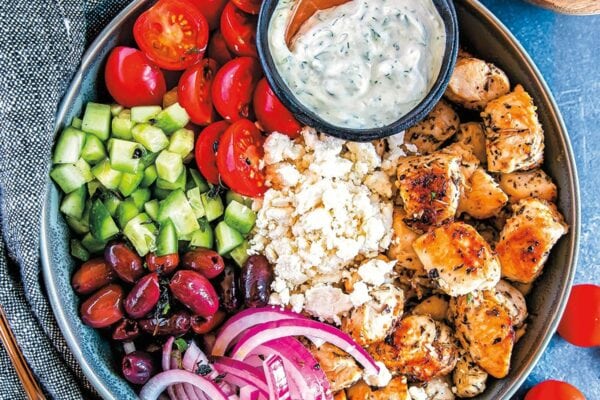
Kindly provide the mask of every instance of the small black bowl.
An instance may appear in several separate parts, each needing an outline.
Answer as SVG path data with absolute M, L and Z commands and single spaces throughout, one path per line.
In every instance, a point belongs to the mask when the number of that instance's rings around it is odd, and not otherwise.
M 347 128 L 336 126 L 324 120 L 301 103 L 290 90 L 279 74 L 271 56 L 268 40 L 268 33 L 271 17 L 279 0 L 264 0 L 259 15 L 257 33 L 257 42 L 259 57 L 267 79 L 276 95 L 301 123 L 313 127 L 319 131 L 345 140 L 366 142 L 396 134 L 424 119 L 442 97 L 445 91 L 455 65 L 459 46 L 459 37 L 458 22 L 454 5 L 452 0 L 432 0 L 444 22 L 446 33 L 446 46 L 440 72 L 436 81 L 426 97 L 414 108 L 396 121 L 386 126 L 376 128 L 360 129 Z

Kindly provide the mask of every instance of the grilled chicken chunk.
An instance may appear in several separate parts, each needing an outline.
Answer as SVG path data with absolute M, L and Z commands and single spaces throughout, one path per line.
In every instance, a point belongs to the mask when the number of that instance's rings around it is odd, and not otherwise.
M 413 308 L 412 314 L 417 315 L 423 315 L 428 316 L 437 321 L 443 321 L 447 318 L 448 308 L 448 301 L 441 295 L 432 295 L 424 300 Z
M 441 289 L 450 296 L 458 296 L 477 290 L 493 288 L 500 279 L 500 263 L 488 244 L 473 227 L 462 222 L 454 222 L 439 227 L 421 236 L 413 243 L 413 247 L 424 266 L 430 277 L 436 281 Z
M 406 214 L 405 222 L 413 229 L 425 231 L 432 226 L 437 226 L 454 218 L 457 209 L 463 182 L 460 170 L 460 158 L 452 155 L 436 153 L 428 156 L 414 156 L 401 159 L 397 170 L 399 193 L 403 203 Z
M 361 378 L 362 374 L 362 369 L 358 366 L 353 357 L 348 354 L 337 347 L 326 342 L 318 348 L 312 343 L 307 343 L 307 346 L 319 364 L 329 381 L 332 393 L 341 390 L 351 386 Z
M 497 297 L 510 313 L 514 326 L 519 326 L 523 324 L 528 315 L 526 301 L 522 293 L 505 280 L 500 280 L 496 286 Z
M 455 397 L 451 387 L 451 383 L 447 377 L 436 377 L 430 381 L 409 387 L 409 392 L 412 400 L 454 400 Z
M 390 381 L 390 382 L 386 387 L 378 389 L 373 389 L 362 380 L 347 390 L 347 396 L 348 400 L 412 400 L 408 392 L 406 377 L 398 376 Z
M 532 169 L 540 165 L 543 161 L 544 135 L 536 113 L 536 108 L 531 97 L 521 86 L 517 85 L 514 91 L 488 103 L 485 109 L 481 114 L 484 122 L 486 137 L 486 147 L 488 170 L 494 172 L 511 173 L 515 171 Z
M 484 129 L 482 124 L 478 122 L 469 122 L 460 124 L 456 137 L 456 143 L 470 151 L 481 163 L 485 165 L 487 160 L 486 153 L 486 139 Z
M 567 233 L 568 227 L 565 223 L 563 217 L 553 204 L 540 199 L 528 198 L 521 201 L 513 206 L 513 212 L 512 217 L 508 219 L 501 232 L 499 241 L 495 247 L 502 267 L 502 275 L 510 280 L 525 283 L 529 283 L 536 279 L 540 274 L 551 250 L 560 237 Z
M 479 168 L 480 162 L 476 156 L 466 147 L 458 143 L 454 143 L 450 145 L 445 147 L 436 153 L 448 154 L 460 157 L 460 168 L 461 174 L 463 178 L 463 182 L 467 182 L 475 171 Z
M 334 400 L 348 400 L 348 398 L 346 394 L 345 390 L 341 390 L 334 394 L 333 399 Z
M 447 89 L 445 95 L 449 100 L 468 109 L 477 110 L 481 110 L 491 101 L 509 92 L 510 90 L 510 83 L 506 74 L 495 65 L 473 57 L 463 57 L 458 59 Z
M 497 215 L 508 201 L 508 197 L 490 175 L 486 173 L 483 168 L 478 168 L 467 181 L 459 202 L 458 211 L 458 215 L 464 212 L 477 219 L 486 219 Z
M 460 123 L 458 115 L 448 103 L 442 100 L 436 104 L 432 111 L 420 122 L 406 130 L 405 137 L 405 142 L 416 146 L 420 154 L 429 154 L 440 148 L 442 144 L 456 133 Z
M 511 314 L 497 294 L 495 290 L 488 290 L 452 298 L 450 302 L 450 312 L 455 324 L 456 334 L 463 348 L 468 350 L 471 357 L 478 365 L 495 378 L 503 378 L 508 374 L 513 346 L 515 341 L 515 335 Z
M 551 202 L 555 202 L 557 197 L 557 187 L 549 176 L 542 169 L 520 172 L 515 172 L 508 174 L 500 174 L 499 184 L 501 188 L 509 197 L 510 203 L 516 203 L 524 198 L 533 197 L 542 199 Z
M 486 387 L 486 382 L 488 377 L 488 373 L 476 364 L 471 357 L 468 352 L 463 350 L 460 355 L 452 376 L 457 395 L 462 398 L 471 398 L 483 393 Z
M 447 374 L 455 367 L 457 355 L 457 349 L 450 328 L 444 324 L 436 321 L 427 316 L 411 315 L 402 319 L 391 336 L 384 341 L 374 344 L 368 349 L 375 359 L 383 362 L 392 374 L 399 374 L 406 375 L 410 380 L 428 381 L 435 377 Z

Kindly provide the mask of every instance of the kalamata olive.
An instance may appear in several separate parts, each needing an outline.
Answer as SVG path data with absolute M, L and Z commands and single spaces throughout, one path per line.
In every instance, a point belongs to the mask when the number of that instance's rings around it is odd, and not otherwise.
M 81 305 L 81 317 L 84 323 L 95 328 L 103 328 L 111 325 L 123 318 L 122 302 L 123 300 L 123 290 L 118 284 L 112 284 L 102 288 L 96 292 Z
M 155 364 L 153 359 L 148 353 L 141 351 L 134 351 L 123 356 L 122 365 L 122 372 L 125 378 L 131 383 L 141 385 L 146 383 L 155 372 Z
M 221 325 L 221 324 L 225 319 L 226 315 L 224 311 L 219 310 L 213 315 L 208 317 L 204 317 L 197 315 L 193 315 L 191 318 L 191 327 L 194 332 L 199 335 L 208 333 L 214 330 Z
M 181 336 L 188 332 L 190 328 L 190 314 L 184 311 L 179 311 L 166 318 L 151 318 L 140 320 L 139 325 L 143 331 L 154 336 L 166 336 L 164 335 Z
M 244 296 L 244 302 L 247 307 L 261 307 L 268 304 L 271 291 L 271 285 L 274 279 L 273 269 L 267 259 L 262 255 L 251 255 L 242 268 L 240 280 Z
M 160 293 L 158 274 L 153 272 L 140 279 L 134 286 L 124 301 L 124 309 L 129 316 L 133 318 L 141 318 L 153 309 L 159 301 Z
M 198 272 L 208 279 L 212 279 L 218 276 L 224 270 L 224 263 L 222 258 L 218 253 L 213 250 L 204 248 L 198 248 L 186 252 L 183 256 L 182 263 L 183 267 Z
M 159 274 L 164 276 L 172 274 L 178 266 L 180 261 L 178 253 L 175 253 L 163 256 L 156 256 L 155 253 L 149 253 L 146 257 L 146 261 L 148 268 L 151 272 L 158 272 Z
M 137 321 L 129 319 L 124 319 L 116 325 L 113 329 L 112 336 L 113 339 L 119 341 L 126 341 L 134 339 L 138 337 L 140 333 L 140 330 Z
M 104 252 L 104 258 L 110 267 L 111 266 L 119 278 L 128 283 L 133 283 L 139 279 L 144 273 L 143 262 L 136 252 L 122 243 L 113 242 L 107 245 Z
M 95 258 L 84 263 L 74 274 L 72 280 L 72 288 L 79 294 L 89 294 L 112 282 L 115 278 L 115 274 L 112 268 L 107 264 L 103 258 Z
M 169 285 L 172 295 L 188 308 L 195 314 L 205 317 L 212 315 L 218 310 L 219 304 L 218 297 L 210 281 L 198 272 L 187 270 L 180 270 L 175 273 L 172 278 Z
M 242 296 L 239 284 L 239 268 L 230 264 L 226 264 L 222 273 L 218 278 L 218 284 L 215 285 L 219 295 L 220 305 L 223 309 L 229 313 L 233 313 L 241 307 L 242 303 Z

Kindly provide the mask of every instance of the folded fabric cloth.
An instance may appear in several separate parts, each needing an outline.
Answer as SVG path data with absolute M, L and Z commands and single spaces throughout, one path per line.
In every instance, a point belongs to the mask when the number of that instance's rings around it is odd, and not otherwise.
M 0 303 L 4 308 L 19 345 L 32 369 L 49 398 L 62 399 L 89 399 L 97 397 L 88 383 L 61 335 L 47 299 L 40 271 L 39 240 L 41 212 L 49 168 L 56 110 L 87 46 L 101 30 L 129 1 L 125 0 L 30 0 L 0 2 L 0 221 L 2 235 L 0 246 Z M 0 399 L 26 399 L 24 393 L 4 348 L 0 346 Z

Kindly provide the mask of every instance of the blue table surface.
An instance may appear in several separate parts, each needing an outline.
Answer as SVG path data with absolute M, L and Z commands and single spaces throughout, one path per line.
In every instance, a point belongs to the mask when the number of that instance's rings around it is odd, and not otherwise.
M 576 159 L 581 187 L 582 211 L 582 222 L 580 255 L 575 282 L 600 284 L 600 240 L 596 235 L 600 229 L 600 168 L 595 165 L 596 156 L 600 159 L 600 16 L 569 16 L 559 14 L 533 6 L 519 0 L 481 0 L 485 5 L 509 28 L 529 53 L 544 76 L 556 99 L 568 129 Z M 600 348 L 584 349 L 573 346 L 556 335 L 520 392 L 518 398 L 522 398 L 523 394 L 536 383 L 548 379 L 557 379 L 567 381 L 578 387 L 585 395 L 588 400 L 600 400 Z

